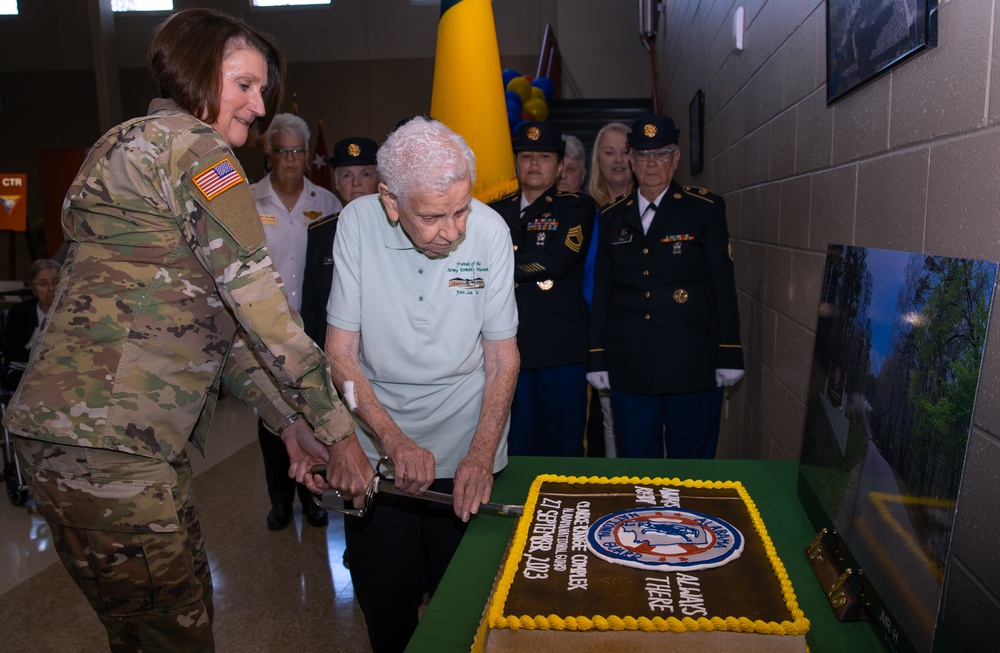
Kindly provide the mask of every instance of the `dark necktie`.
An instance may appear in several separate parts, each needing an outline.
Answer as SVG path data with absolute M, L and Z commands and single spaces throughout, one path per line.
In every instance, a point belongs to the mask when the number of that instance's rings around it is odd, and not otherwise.
M 650 203 L 647 207 L 642 216 L 641 221 L 644 233 L 648 233 L 649 228 L 656 211 L 657 206 L 653 203 Z

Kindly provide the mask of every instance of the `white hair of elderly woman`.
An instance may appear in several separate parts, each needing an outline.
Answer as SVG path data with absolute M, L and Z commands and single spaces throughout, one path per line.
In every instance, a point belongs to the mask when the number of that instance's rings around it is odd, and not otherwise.
M 282 132 L 301 137 L 307 149 L 310 143 L 310 131 L 308 126 L 304 119 L 296 115 L 288 113 L 280 113 L 275 115 L 268 129 L 267 134 L 268 144 L 273 146 L 273 140 L 276 135 Z
M 570 134 L 562 134 L 562 139 L 566 142 L 565 157 L 571 158 L 580 162 L 585 166 L 586 151 L 582 142 L 577 136 Z
M 473 185 L 476 179 L 475 156 L 462 137 L 437 120 L 417 116 L 404 123 L 391 133 L 377 153 L 377 166 L 381 181 L 400 202 L 404 203 L 416 193 L 430 190 L 440 193 L 447 192 L 456 182 L 467 181 Z

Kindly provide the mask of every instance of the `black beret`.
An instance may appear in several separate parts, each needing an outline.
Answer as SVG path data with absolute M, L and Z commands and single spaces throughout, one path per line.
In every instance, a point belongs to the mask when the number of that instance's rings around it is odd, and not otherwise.
M 362 137 L 351 137 L 340 140 L 334 145 L 333 154 L 329 159 L 329 163 L 332 168 L 350 165 L 376 165 L 378 146 L 373 139 Z
M 562 139 L 561 129 L 552 122 L 526 121 L 519 125 L 513 139 L 513 149 L 515 153 L 523 151 L 534 152 L 556 152 L 561 158 L 565 150 L 565 143 Z
M 628 145 L 635 150 L 653 150 L 678 143 L 679 131 L 671 118 L 655 114 L 648 114 L 638 118 L 633 122 L 632 130 L 627 137 Z

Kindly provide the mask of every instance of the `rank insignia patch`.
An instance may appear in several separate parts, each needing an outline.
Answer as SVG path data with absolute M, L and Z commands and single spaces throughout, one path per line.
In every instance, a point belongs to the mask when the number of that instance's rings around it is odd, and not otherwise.
M 576 253 L 579 253 L 583 242 L 583 234 L 581 225 L 577 225 L 570 229 L 566 236 L 565 243 L 566 247 Z

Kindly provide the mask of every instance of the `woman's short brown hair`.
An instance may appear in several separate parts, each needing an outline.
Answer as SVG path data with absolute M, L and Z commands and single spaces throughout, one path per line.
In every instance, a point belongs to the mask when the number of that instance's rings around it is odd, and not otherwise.
M 248 142 L 255 143 L 264 135 L 282 99 L 285 70 L 284 56 L 275 44 L 272 37 L 248 25 L 240 18 L 218 11 L 200 8 L 177 11 L 154 29 L 149 52 L 149 64 L 161 97 L 173 99 L 181 108 L 210 124 L 218 119 L 222 87 L 221 69 L 224 58 L 235 48 L 246 48 L 260 53 L 267 65 L 267 84 L 262 93 L 265 110 L 265 115 L 251 123 Z

